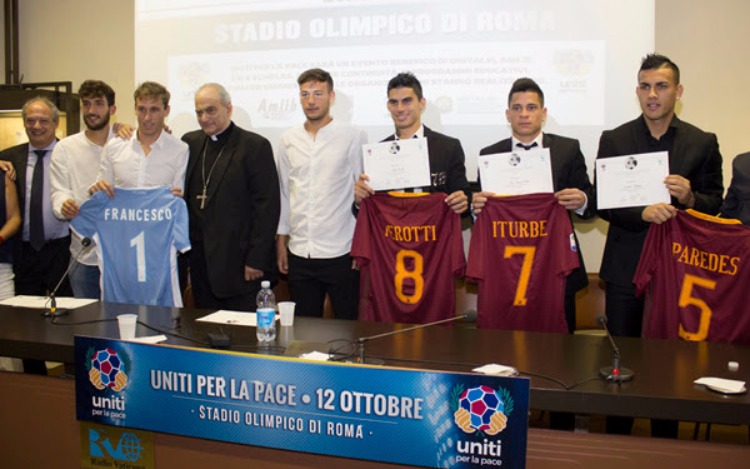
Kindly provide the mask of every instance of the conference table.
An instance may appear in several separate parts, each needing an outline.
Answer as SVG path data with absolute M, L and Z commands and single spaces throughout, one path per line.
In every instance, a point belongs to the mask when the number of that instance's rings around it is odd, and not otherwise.
M 542 410 L 747 425 L 750 421 L 750 395 L 726 395 L 710 391 L 692 381 L 707 376 L 750 381 L 750 347 L 718 343 L 626 338 L 615 338 L 623 365 L 636 373 L 632 382 L 616 383 L 599 378 L 599 368 L 612 364 L 613 352 L 609 340 L 603 336 L 593 336 L 478 329 L 472 324 L 459 322 L 452 326 L 435 326 L 366 341 L 365 361 L 381 361 L 387 366 L 470 373 L 473 368 L 492 362 L 512 366 L 530 380 L 530 408 Z M 338 359 L 358 360 L 356 339 L 407 328 L 409 325 L 297 317 L 293 326 L 278 328 L 277 340 L 270 346 L 258 348 L 254 328 L 195 321 L 213 311 L 102 303 L 96 302 L 56 319 L 44 318 L 39 310 L 0 306 L 0 356 L 73 363 L 75 335 L 119 338 L 116 315 L 130 313 L 139 314 L 138 337 L 165 333 L 168 345 L 210 348 L 209 334 L 223 334 L 229 338 L 231 351 L 293 356 L 313 350 L 325 352 L 334 350 Z M 739 453 L 745 463 L 750 453 L 747 446 L 587 434 L 530 429 L 527 467 L 576 467 L 605 464 L 612 467 L 630 467 L 636 460 L 654 467 L 665 464 L 658 454 L 670 460 L 685 458 L 689 468 L 705 454 L 707 461 L 736 461 Z M 0 426 L 4 427 L 29 416 L 27 406 L 53 406 L 42 419 L 56 418 L 55 424 L 76 429 L 73 380 L 0 372 L 0 398 L 13 412 L 5 412 Z M 228 457 L 223 468 L 248 458 L 276 462 L 266 467 L 336 467 L 344 460 L 347 467 L 393 467 L 383 464 L 290 452 L 165 435 L 158 436 L 163 448 L 183 447 L 195 459 L 195 450 L 207 457 Z M 15 443 L 5 438 L 0 448 L 4 455 L 17 451 L 23 431 Z M 729 371 L 727 364 L 731 361 L 739 362 L 738 371 Z M 7 399 L 19 401 L 17 406 L 7 404 Z M 165 460 L 157 467 L 172 467 Z M 180 461 L 179 454 L 169 460 Z

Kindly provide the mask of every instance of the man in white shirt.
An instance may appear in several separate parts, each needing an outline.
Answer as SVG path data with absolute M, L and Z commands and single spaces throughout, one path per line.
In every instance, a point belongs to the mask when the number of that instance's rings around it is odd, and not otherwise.
M 112 127 L 109 120 L 116 110 L 114 90 L 106 83 L 96 80 L 87 80 L 82 83 L 78 91 L 86 127 L 84 131 L 68 137 L 58 142 L 53 151 L 50 169 L 52 210 L 57 219 L 70 220 L 79 214 L 79 208 L 89 197 L 88 189 L 96 180 L 103 148 L 112 136 Z M 96 250 L 89 246 L 82 252 L 81 238 L 73 232 L 70 246 L 71 258 L 75 260 L 75 264 L 70 271 L 69 277 L 74 297 L 100 299 L 100 278 Z
M 281 190 L 281 213 L 277 235 L 277 261 L 280 272 L 288 275 L 291 298 L 297 303 L 296 311 L 299 315 L 322 317 L 326 292 L 330 298 L 336 318 L 356 319 L 357 315 L 359 292 L 359 274 L 352 267 L 352 260 L 349 254 L 356 220 L 351 210 L 355 180 L 362 171 L 362 145 L 368 142 L 364 131 L 333 119 L 329 112 L 335 98 L 332 79 L 329 73 L 320 69 L 310 69 L 299 75 L 300 102 L 306 117 L 305 124 L 290 129 L 283 134 L 277 153 L 277 165 Z
M 170 110 L 169 104 L 170 94 L 163 85 L 153 82 L 144 82 L 134 91 L 135 110 L 139 128 L 130 139 L 112 139 L 104 147 L 96 183 L 91 186 L 90 193 L 104 190 L 110 198 L 116 193 L 114 187 L 137 188 L 147 188 L 168 185 L 176 196 L 182 196 L 188 156 L 188 145 L 164 130 L 166 118 Z

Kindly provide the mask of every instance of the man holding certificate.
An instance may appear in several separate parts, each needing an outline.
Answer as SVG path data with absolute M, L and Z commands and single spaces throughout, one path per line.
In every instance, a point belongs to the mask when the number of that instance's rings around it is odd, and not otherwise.
M 455 297 L 454 278 L 463 276 L 465 263 L 462 241 L 460 215 L 469 215 L 470 192 L 465 173 L 464 152 L 458 140 L 433 131 L 422 124 L 421 116 L 426 104 L 419 80 L 412 73 L 401 73 L 388 82 L 388 108 L 395 125 L 395 133 L 376 145 L 363 145 L 364 170 L 354 187 L 354 213 L 359 211 L 352 249 L 352 253 L 361 268 L 359 319 L 374 321 L 424 323 L 455 316 Z M 391 195 L 380 192 L 388 190 L 415 193 Z
M 639 71 L 636 92 L 643 114 L 637 118 L 601 135 L 597 158 L 597 166 L 605 158 L 660 152 L 668 152 L 669 173 L 662 181 L 671 198 L 671 203 L 658 202 L 650 205 L 599 210 L 600 217 L 610 222 L 600 273 L 606 284 L 606 311 L 610 331 L 615 335 L 639 337 L 641 333 L 644 299 L 636 297 L 633 279 L 650 223 L 660 224 L 675 216 L 677 210 L 690 208 L 712 215 L 717 214 L 721 206 L 723 190 L 722 173 L 722 159 L 715 134 L 705 132 L 679 119 L 675 114 L 675 106 L 683 91 L 677 65 L 665 56 L 652 54 L 644 57 Z M 597 191 L 604 191 L 608 188 L 601 186 L 597 176 Z
M 406 154 L 405 165 L 377 165 L 375 157 L 368 161 L 368 152 L 365 148 L 365 173 L 361 174 L 355 185 L 355 208 L 358 208 L 362 200 L 379 190 L 407 190 L 415 192 L 441 192 L 446 193 L 445 203 L 457 214 L 468 214 L 471 194 L 465 172 L 465 158 L 463 150 L 458 140 L 436 132 L 423 125 L 420 117 L 426 105 L 420 81 L 412 73 L 400 73 L 388 82 L 388 108 L 395 125 L 395 133 L 383 140 L 379 146 L 386 152 Z M 420 164 L 420 152 L 427 155 L 427 164 Z M 421 177 L 422 183 L 413 183 L 411 177 Z M 400 142 L 415 138 L 419 142 Z M 391 184 L 381 184 L 386 178 Z M 371 169 L 378 174 L 368 173 Z M 373 155 L 377 149 L 371 148 Z M 398 186 L 399 180 L 404 185 Z
M 665 186 L 671 200 L 643 205 L 599 210 L 600 217 L 610 222 L 599 276 L 606 282 L 605 309 L 612 335 L 640 337 L 642 328 L 644 300 L 637 297 L 633 280 L 650 225 L 663 223 L 676 216 L 677 210 L 691 208 L 710 215 L 716 215 L 721 207 L 723 191 L 722 160 L 716 136 L 680 120 L 675 114 L 675 106 L 683 91 L 678 67 L 667 57 L 650 53 L 643 59 L 639 71 L 636 92 L 642 112 L 641 116 L 612 130 L 603 132 L 596 161 L 598 173 L 602 159 L 626 156 L 632 168 L 643 153 L 668 152 L 668 175 L 654 187 L 639 190 L 655 194 Z M 607 433 L 630 434 L 633 418 L 607 417 Z M 652 436 L 677 438 L 677 421 L 653 421 Z M 595 181 L 598 191 L 607 191 L 597 174 Z
M 506 188 L 514 186 L 512 172 L 518 173 L 517 169 L 525 163 L 524 159 L 536 156 L 536 152 L 546 152 L 547 160 L 546 168 L 533 169 L 537 179 L 547 178 L 547 190 L 539 189 L 545 186 L 523 175 L 517 178 L 528 184 L 526 190 L 520 183 L 514 193 L 519 195 L 535 192 L 553 192 L 559 205 L 585 219 L 593 216 L 592 204 L 593 191 L 578 140 L 541 132 L 548 111 L 544 106 L 544 94 L 536 82 L 529 78 L 520 78 L 514 82 L 509 93 L 506 117 L 511 127 L 512 137 L 498 142 L 481 150 L 479 155 L 489 155 L 484 158 L 480 157 L 480 171 L 486 159 L 497 157 L 506 163 L 496 172 L 505 174 L 506 178 L 493 178 L 499 185 L 488 183 L 490 172 L 482 175 L 482 187 L 486 190 L 475 195 L 473 201 L 474 214 L 478 215 L 484 207 L 488 197 L 495 193 L 510 194 Z M 564 302 L 565 320 L 570 332 L 575 331 L 575 293 L 589 284 L 579 248 L 578 253 L 580 266 L 567 277 Z M 512 169 L 508 165 L 514 165 L 513 156 L 519 160 Z M 504 154 L 510 157 L 503 159 Z

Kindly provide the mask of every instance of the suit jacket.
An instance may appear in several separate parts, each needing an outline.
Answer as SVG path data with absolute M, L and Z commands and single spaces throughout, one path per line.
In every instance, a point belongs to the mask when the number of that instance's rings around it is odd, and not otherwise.
M 750 153 L 743 153 L 734 158 L 732 168 L 732 179 L 723 204 L 721 208 L 721 216 L 725 218 L 735 218 L 740 220 L 744 225 L 750 225 Z
M 584 192 L 588 200 L 587 208 L 580 217 L 584 219 L 591 218 L 594 214 L 594 192 L 586 168 L 585 159 L 580 149 L 580 145 L 578 140 L 553 134 L 543 133 L 542 138 L 542 147 L 550 149 L 550 153 L 554 190 L 558 191 L 567 188 L 577 188 Z M 566 284 L 566 294 L 572 294 L 588 285 L 588 281 L 579 242 L 576 235 L 576 242 L 579 248 L 578 252 L 580 267 L 572 272 L 568 277 Z M 479 155 L 484 155 L 500 153 L 506 153 L 512 151 L 512 140 L 509 138 L 482 149 Z
M 253 283 L 244 281 L 244 267 L 249 266 L 263 271 L 266 279 L 276 275 L 275 238 L 280 212 L 279 183 L 272 148 L 268 140 L 259 135 L 234 126 L 223 151 L 223 156 L 217 160 L 208 190 L 202 225 L 203 242 L 206 256 L 209 281 L 214 295 L 223 298 L 245 294 L 253 290 Z M 197 194 L 188 192 L 193 171 L 200 171 L 200 161 L 207 135 L 201 130 L 186 133 L 182 138 L 189 146 L 189 158 L 186 176 L 185 200 L 194 204 Z
M 431 178 L 431 186 L 422 189 L 429 192 L 442 192 L 449 194 L 460 190 L 467 194 L 469 206 L 471 206 L 471 193 L 466 175 L 465 164 L 465 155 L 459 140 L 434 131 L 424 125 L 424 135 L 427 140 Z M 391 135 L 382 141 L 395 141 L 395 136 Z
M 669 155 L 670 174 L 680 175 L 690 180 L 692 190 L 695 194 L 695 210 L 715 216 L 720 209 L 723 192 L 722 159 L 715 134 L 705 132 L 694 126 L 680 120 L 674 116 L 671 126 L 676 127 L 672 149 Z M 610 222 L 599 276 L 608 282 L 627 287 L 632 286 L 632 282 L 650 224 L 641 219 L 644 207 L 633 207 L 620 209 L 599 210 L 599 216 Z M 615 129 L 603 132 L 600 141 L 597 159 L 618 156 L 650 152 L 648 140 L 643 136 L 647 129 L 644 119 L 641 115 L 638 119 L 626 123 Z M 686 209 L 673 198 L 672 205 L 679 209 Z

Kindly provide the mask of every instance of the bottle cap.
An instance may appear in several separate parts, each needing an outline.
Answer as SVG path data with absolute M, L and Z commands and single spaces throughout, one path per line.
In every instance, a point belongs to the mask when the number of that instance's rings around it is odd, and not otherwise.
M 261 287 L 266 289 L 269 288 L 270 288 L 270 281 L 266 280 L 265 280 L 261 282 Z
M 739 363 L 736 361 L 729 361 L 728 363 L 728 367 L 729 371 L 737 371 L 739 368 Z

